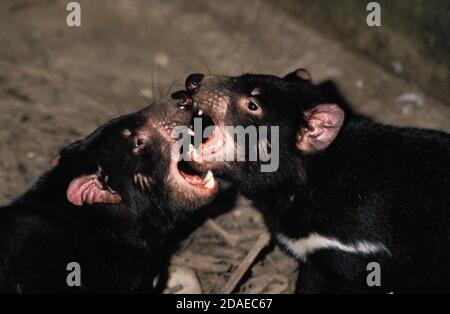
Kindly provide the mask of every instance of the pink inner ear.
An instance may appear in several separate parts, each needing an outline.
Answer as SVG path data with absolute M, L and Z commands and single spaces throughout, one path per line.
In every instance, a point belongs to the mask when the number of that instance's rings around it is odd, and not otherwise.
M 98 176 L 95 174 L 91 174 L 78 177 L 72 180 L 67 190 L 67 198 L 73 205 L 81 206 L 85 203 L 91 204 L 98 203 L 118 203 L 122 200 L 119 194 L 109 188 L 104 186 L 98 179 Z
M 310 81 L 312 81 L 312 77 L 308 70 L 302 69 L 300 69 L 295 72 L 297 76 L 303 80 Z
M 309 129 L 302 130 L 298 135 L 297 146 L 301 151 L 307 152 L 323 150 L 329 146 L 336 137 L 340 130 L 343 124 L 345 115 L 342 109 L 335 104 L 322 104 L 317 106 L 305 114 L 307 121 L 309 125 Z

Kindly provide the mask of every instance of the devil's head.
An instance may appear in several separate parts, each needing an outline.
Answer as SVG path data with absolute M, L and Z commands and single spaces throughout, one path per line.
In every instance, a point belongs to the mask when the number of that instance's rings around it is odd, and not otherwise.
M 336 139 L 344 121 L 344 111 L 336 104 L 327 102 L 320 89 L 312 83 L 310 74 L 306 70 L 300 69 L 282 78 L 268 75 L 255 75 L 247 74 L 236 77 L 218 76 L 206 76 L 199 74 L 190 75 L 186 81 L 186 91 L 191 95 L 194 102 L 194 117 L 200 119 L 212 129 L 207 139 L 193 149 L 191 167 L 195 169 L 211 169 L 216 173 L 227 177 L 243 186 L 245 190 L 254 190 L 255 185 L 269 192 L 271 186 L 292 182 L 291 178 L 305 175 L 303 164 L 309 156 L 319 155 L 328 149 Z M 232 126 L 238 126 L 245 130 L 250 130 L 245 134 L 248 140 L 244 142 L 247 148 L 237 142 L 237 137 L 226 129 Z M 269 162 L 265 155 L 276 152 L 278 160 L 274 171 L 262 171 L 262 165 Z M 253 135 L 249 127 L 256 128 L 257 137 L 255 147 L 251 147 L 251 142 L 249 138 Z M 251 159 L 250 149 L 257 149 L 257 158 Z M 267 128 L 267 134 L 261 134 L 262 127 Z M 244 151 L 244 161 L 237 156 Z M 234 160 L 230 160 L 229 156 L 235 156 Z
M 217 187 L 212 177 L 213 184 L 200 178 L 202 172 L 198 173 L 200 180 L 194 183 L 187 178 L 179 168 L 179 149 L 175 146 L 178 140 L 173 131 L 178 126 L 189 126 L 191 119 L 189 97 L 185 97 L 163 100 L 140 111 L 117 118 L 100 127 L 85 139 L 77 141 L 62 150 L 54 171 L 63 174 L 68 179 L 66 193 L 67 200 L 72 204 L 78 206 L 86 206 L 102 204 L 125 206 L 141 211 L 157 206 L 173 209 L 188 210 L 195 209 L 207 203 L 214 197 Z

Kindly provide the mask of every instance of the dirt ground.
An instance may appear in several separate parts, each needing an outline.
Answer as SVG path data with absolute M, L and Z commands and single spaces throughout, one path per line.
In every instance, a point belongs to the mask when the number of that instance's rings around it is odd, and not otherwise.
M 261 1 L 211 1 L 115 0 L 81 1 L 82 26 L 71 28 L 66 25 L 66 1 L 58 0 L 2 0 L 0 6 L 0 202 L 4 204 L 25 191 L 50 166 L 50 161 L 62 146 L 93 131 L 97 126 L 115 116 L 141 108 L 145 103 L 137 88 L 148 98 L 157 98 L 170 91 L 181 88 L 186 75 L 193 72 L 207 72 L 236 75 L 245 72 L 261 72 L 282 75 L 298 67 L 309 68 L 316 81 L 331 79 L 336 80 L 358 111 L 383 122 L 404 126 L 416 126 L 450 131 L 450 106 L 428 96 L 415 86 L 410 85 L 360 56 L 344 49 L 339 42 L 326 38 L 285 13 Z M 211 227 L 205 225 L 196 230 L 188 239 L 173 260 L 173 264 L 193 270 L 204 293 L 219 293 L 227 280 L 240 263 L 264 228 L 260 217 L 246 200 L 240 197 L 234 209 L 214 219 L 217 224 L 238 238 L 236 247 L 225 243 Z M 292 260 L 277 249 L 270 246 L 237 287 L 236 292 L 292 292 L 296 274 L 296 265 Z

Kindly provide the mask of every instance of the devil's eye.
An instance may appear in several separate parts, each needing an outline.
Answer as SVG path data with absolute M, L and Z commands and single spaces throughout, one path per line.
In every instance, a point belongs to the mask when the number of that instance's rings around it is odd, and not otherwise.
M 254 102 L 250 101 L 247 106 L 249 110 L 253 111 L 257 111 L 259 107 Z

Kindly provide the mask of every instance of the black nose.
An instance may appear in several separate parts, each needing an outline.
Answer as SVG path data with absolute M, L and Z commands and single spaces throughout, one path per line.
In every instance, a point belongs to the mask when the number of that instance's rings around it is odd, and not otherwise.
M 191 109 L 193 105 L 193 101 L 192 99 L 186 91 L 182 90 L 183 91 L 178 91 L 171 94 L 172 99 L 174 99 L 177 103 L 178 108 L 184 110 L 189 110 Z
M 200 82 L 203 80 L 204 76 L 203 74 L 196 73 L 188 76 L 185 82 L 185 86 L 187 91 L 191 94 L 195 93 L 198 89 L 200 86 Z

